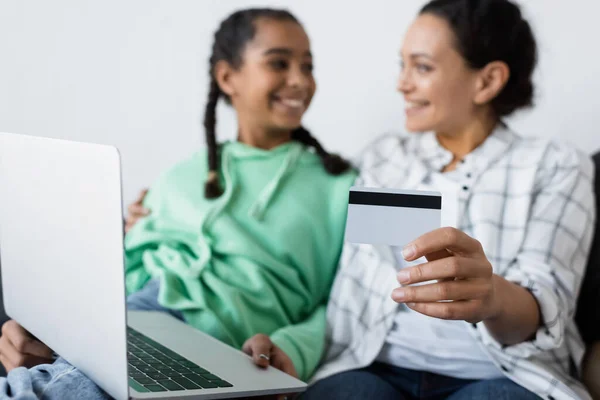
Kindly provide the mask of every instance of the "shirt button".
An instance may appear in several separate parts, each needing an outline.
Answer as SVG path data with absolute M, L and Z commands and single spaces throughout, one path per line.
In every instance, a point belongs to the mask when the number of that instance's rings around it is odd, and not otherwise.
M 471 173 L 467 173 L 466 176 L 467 178 L 471 178 L 472 174 Z
M 469 189 L 468 186 L 463 186 L 463 190 L 466 191 Z

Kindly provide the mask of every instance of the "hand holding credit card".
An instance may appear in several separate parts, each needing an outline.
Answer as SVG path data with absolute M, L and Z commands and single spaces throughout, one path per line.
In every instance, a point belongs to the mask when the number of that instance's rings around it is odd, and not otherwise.
M 397 279 L 400 286 L 393 291 L 392 300 L 405 304 L 414 311 L 431 317 L 475 323 L 498 316 L 500 309 L 493 269 L 479 242 L 463 232 L 451 227 L 440 228 L 442 201 L 440 192 L 352 187 L 349 193 L 348 216 L 346 230 L 346 241 L 353 243 L 398 246 L 402 248 L 402 256 L 406 262 L 413 262 L 425 256 L 435 254 L 434 258 L 428 258 L 424 263 L 408 266 L 398 272 Z M 447 269 L 448 265 L 457 267 Z
M 346 241 L 353 243 L 404 246 L 424 234 L 439 228 L 441 224 L 441 216 L 442 198 L 440 192 L 374 188 L 352 187 L 349 192 L 348 216 L 346 226 Z

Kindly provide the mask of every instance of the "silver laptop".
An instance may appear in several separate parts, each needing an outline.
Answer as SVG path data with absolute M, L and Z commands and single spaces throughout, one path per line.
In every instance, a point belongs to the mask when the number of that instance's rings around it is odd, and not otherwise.
M 213 399 L 301 392 L 307 384 L 273 368 L 259 369 L 248 356 L 164 313 L 126 311 L 124 273 L 123 224 L 120 157 L 115 147 L 4 133 L 0 133 L 0 233 L 3 293 L 7 314 L 75 366 L 116 399 L 181 398 Z

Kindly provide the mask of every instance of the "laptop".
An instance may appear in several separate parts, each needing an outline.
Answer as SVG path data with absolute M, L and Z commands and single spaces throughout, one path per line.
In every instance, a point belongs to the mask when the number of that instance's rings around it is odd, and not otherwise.
M 124 274 L 123 219 L 120 155 L 115 147 L 0 132 L 0 233 L 3 293 L 7 314 L 85 374 L 115 399 L 193 398 L 216 399 L 303 392 L 307 384 L 274 368 L 261 369 L 254 365 L 250 357 L 165 313 L 132 311 L 127 312 Z

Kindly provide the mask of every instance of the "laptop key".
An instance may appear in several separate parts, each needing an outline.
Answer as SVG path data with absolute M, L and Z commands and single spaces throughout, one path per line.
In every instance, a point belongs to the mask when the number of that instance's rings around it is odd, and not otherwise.
M 129 378 L 129 386 L 138 392 L 144 393 L 145 392 L 149 392 L 149 390 L 145 388 L 144 387 L 144 386 L 136 382 L 131 378 Z
M 210 381 L 217 380 L 221 380 L 221 378 L 213 374 L 201 374 L 201 376 L 205 379 Z
M 202 375 L 203 374 L 210 374 L 210 372 L 200 367 L 195 367 L 189 368 L 188 366 L 188 369 L 192 372 L 196 374 Z
M 232 387 L 234 386 L 230 383 L 226 381 L 222 380 L 218 380 L 216 381 L 211 381 L 211 383 L 213 383 L 219 386 L 220 387 Z
M 161 373 L 167 376 L 168 377 L 178 377 L 183 375 L 179 372 L 175 370 L 171 369 L 167 369 L 165 370 L 161 370 Z
M 144 387 L 152 392 L 160 392 L 167 391 L 167 389 L 166 389 L 160 385 L 156 384 L 147 384 L 149 385 L 144 385 Z
M 164 364 L 173 368 L 174 369 L 180 368 L 184 368 L 183 366 L 176 361 L 172 360 L 168 361 L 165 361 Z
M 160 372 L 150 372 L 146 374 L 151 378 L 156 380 L 163 379 L 168 379 L 168 377 Z
M 200 387 L 195 383 L 189 380 L 182 376 L 180 377 L 173 377 L 172 380 L 176 382 L 182 386 L 186 389 L 199 389 Z
M 205 379 L 200 376 L 196 375 L 183 375 L 187 378 L 191 380 L 195 383 L 199 385 L 203 388 L 209 389 L 210 388 L 216 388 L 219 386 L 218 385 Z
M 176 381 L 166 379 L 168 380 L 158 380 L 158 383 L 167 389 L 171 391 L 184 390 L 185 390 L 185 388 L 175 382 Z
M 146 365 L 144 366 L 139 366 L 138 369 L 143 372 L 146 373 L 156 372 L 158 371 L 154 368 Z
M 188 360 L 184 360 L 186 361 L 179 361 L 179 365 L 180 364 L 185 367 L 190 368 L 194 368 L 198 367 L 198 365 Z
M 182 366 L 173 366 L 171 368 L 178 372 L 182 374 L 190 374 L 191 372 L 186 368 Z
M 145 385 L 149 384 L 153 384 L 156 382 L 152 379 L 147 377 L 133 377 L 134 380 L 140 384 Z

